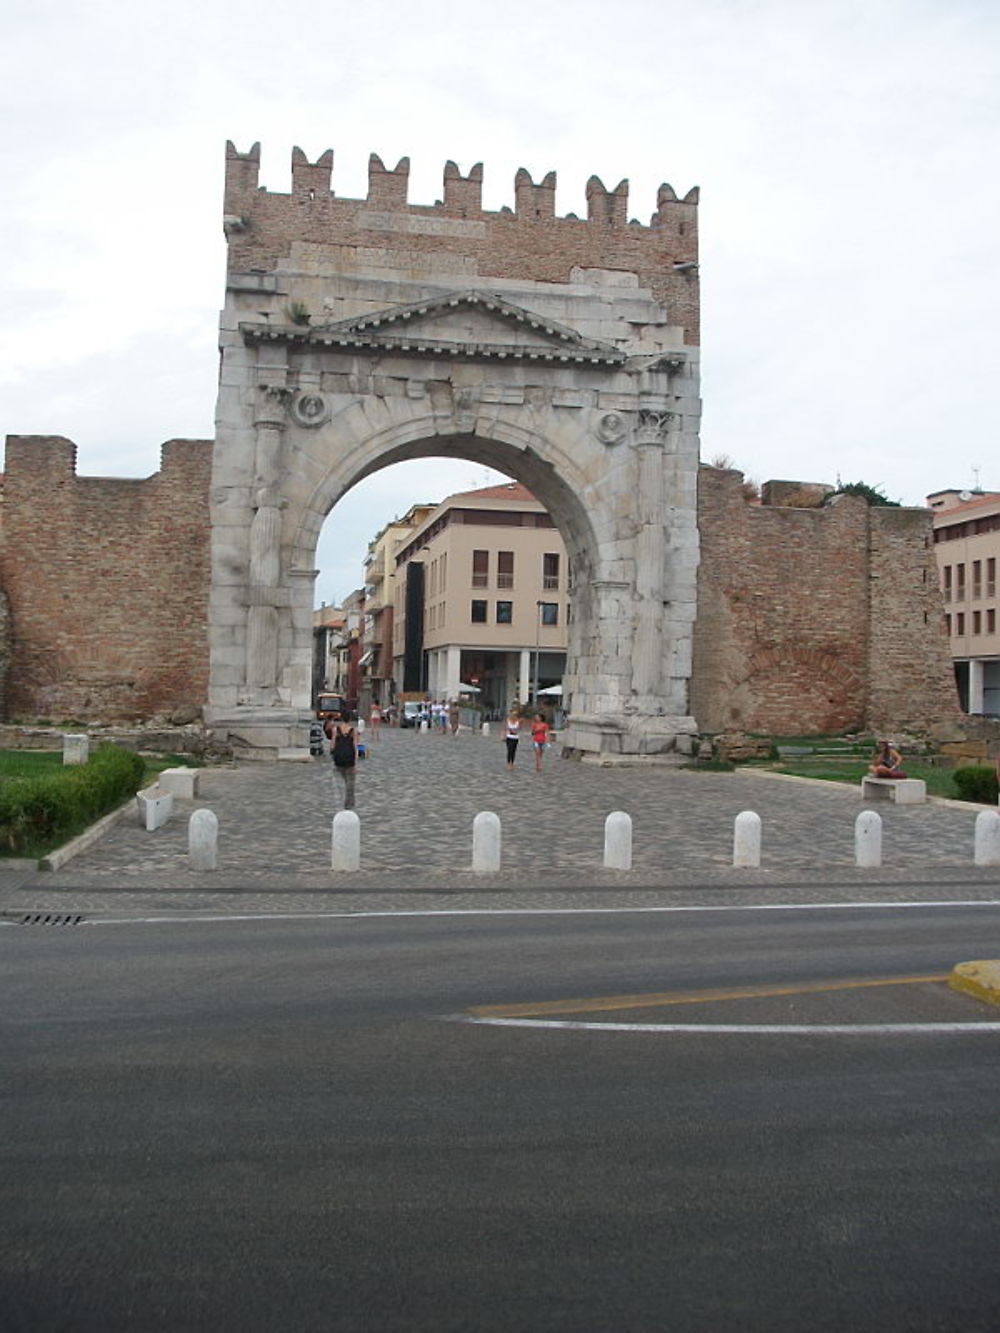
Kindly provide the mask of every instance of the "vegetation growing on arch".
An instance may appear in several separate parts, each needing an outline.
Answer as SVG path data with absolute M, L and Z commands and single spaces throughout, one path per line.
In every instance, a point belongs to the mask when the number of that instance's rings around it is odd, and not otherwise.
M 869 505 L 887 507 L 901 507 L 901 501 L 890 499 L 879 486 L 872 486 L 861 481 L 849 483 L 843 483 L 839 482 L 835 494 L 842 494 L 856 496 L 865 500 Z

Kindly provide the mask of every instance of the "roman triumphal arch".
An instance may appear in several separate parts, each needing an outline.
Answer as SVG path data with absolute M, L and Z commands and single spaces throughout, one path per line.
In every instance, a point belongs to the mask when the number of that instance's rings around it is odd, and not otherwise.
M 696 601 L 698 422 L 696 191 L 681 200 L 663 185 L 649 226 L 627 220 L 627 182 L 610 192 L 594 177 L 587 186 L 588 218 L 555 217 L 555 173 L 536 185 L 523 169 L 515 180 L 515 209 L 482 210 L 482 166 L 463 176 L 447 163 L 442 200 L 424 207 L 407 203 L 408 160 L 389 170 L 373 155 L 366 200 L 342 199 L 331 190 L 332 152 L 311 163 L 294 149 L 290 195 L 258 188 L 259 147 L 243 155 L 228 145 L 225 211 L 229 256 L 212 484 L 212 566 L 209 723 L 217 730 L 269 751 L 303 744 L 311 703 L 312 620 L 315 549 L 322 523 L 337 500 L 362 478 L 400 459 L 453 454 L 494 466 L 525 483 L 548 508 L 566 540 L 572 568 L 572 613 L 565 692 L 570 716 L 565 743 L 580 751 L 638 757 L 689 752 L 696 726 L 688 707 Z M 373 533 L 390 516 L 372 514 Z

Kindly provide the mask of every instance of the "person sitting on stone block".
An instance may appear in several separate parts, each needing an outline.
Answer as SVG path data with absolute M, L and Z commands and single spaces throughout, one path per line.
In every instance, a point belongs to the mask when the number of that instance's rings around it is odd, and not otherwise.
M 889 779 L 905 779 L 906 775 L 902 768 L 901 754 L 895 749 L 891 740 L 881 740 L 869 770 L 872 776 Z

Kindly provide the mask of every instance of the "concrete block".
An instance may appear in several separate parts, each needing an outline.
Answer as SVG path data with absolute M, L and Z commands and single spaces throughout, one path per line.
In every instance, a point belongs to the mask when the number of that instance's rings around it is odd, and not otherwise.
M 178 767 L 164 770 L 159 774 L 158 787 L 164 792 L 171 793 L 179 799 L 197 799 L 201 774 L 200 770 L 186 767 Z
M 169 819 L 173 812 L 174 796 L 172 792 L 162 790 L 159 786 L 152 786 L 137 793 L 136 799 L 140 825 L 148 831 L 154 831 L 164 825 Z
M 89 759 L 89 736 L 85 734 L 64 734 L 63 739 L 63 765 L 68 766 L 86 764 Z

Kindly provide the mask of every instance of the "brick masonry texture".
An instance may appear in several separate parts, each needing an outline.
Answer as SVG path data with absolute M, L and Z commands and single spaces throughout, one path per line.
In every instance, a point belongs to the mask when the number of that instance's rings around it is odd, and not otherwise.
M 929 536 L 931 516 L 923 511 L 871 508 L 853 496 L 815 510 L 755 506 L 745 502 L 740 473 L 702 466 L 699 479 L 700 564 L 691 710 L 704 732 L 737 728 L 778 734 L 863 728 L 916 731 L 959 716 Z M 13 624 L 7 710 L 9 717 L 96 720 L 139 717 L 202 705 L 207 689 L 208 653 L 206 627 L 209 569 L 208 494 L 211 442 L 174 440 L 164 446 L 161 471 L 144 481 L 76 477 L 74 445 L 59 437 L 8 438 L 0 561 Z
M 173 440 L 163 445 L 160 471 L 146 479 L 80 478 L 75 473 L 75 445 L 62 437 L 13 435 L 7 438 L 0 568 L 10 608 L 12 648 L 7 688 L 7 717 L 90 721 L 148 717 L 156 713 L 201 708 L 207 692 L 207 611 L 209 584 L 209 496 L 211 441 Z
M 445 165 L 442 202 L 432 206 L 407 205 L 409 159 L 403 158 L 394 170 L 387 170 L 375 154 L 370 158 L 367 200 L 342 199 L 331 192 L 332 151 L 310 165 L 299 149 L 293 151 L 291 195 L 258 189 L 259 145 L 244 154 L 227 145 L 225 207 L 231 272 L 274 271 L 294 250 L 301 260 L 312 252 L 329 262 L 335 255 L 338 269 L 351 272 L 358 256 L 388 249 L 406 250 L 411 265 L 442 273 L 446 257 L 453 256 L 462 275 L 562 283 L 569 282 L 574 268 L 617 270 L 638 274 L 640 287 L 648 288 L 684 329 L 685 343 L 698 345 L 697 230 L 697 188 L 679 200 L 670 186 L 661 185 L 649 227 L 627 219 L 627 181 L 609 192 L 595 176 L 587 183 L 588 219 L 555 216 L 555 172 L 536 185 L 524 168 L 515 175 L 515 210 L 482 211 L 482 165 L 463 178 L 453 163 Z M 674 264 L 693 266 L 675 271 Z M 455 286 L 468 285 L 465 276 Z
M 702 466 L 699 476 L 699 520 L 701 551 L 692 680 L 692 711 L 703 731 L 736 729 L 784 735 L 864 728 L 921 732 L 936 724 L 957 722 L 959 713 L 935 571 L 929 510 L 870 507 L 857 497 L 841 496 L 824 506 L 803 509 L 750 504 L 744 497 L 740 472 Z

